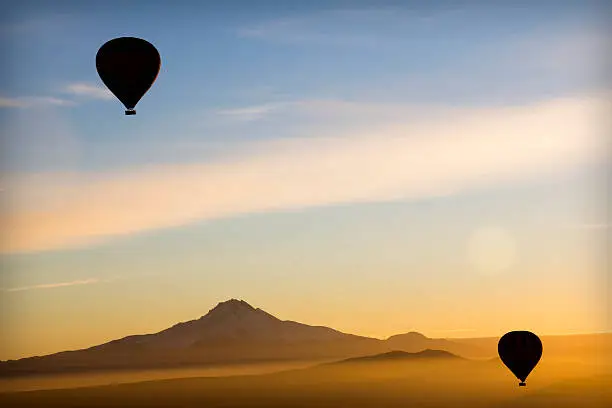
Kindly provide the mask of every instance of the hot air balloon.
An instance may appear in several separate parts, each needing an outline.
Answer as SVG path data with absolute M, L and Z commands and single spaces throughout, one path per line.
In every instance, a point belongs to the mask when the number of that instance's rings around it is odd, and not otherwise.
M 125 115 L 136 115 L 135 106 L 150 88 L 156 79 L 160 70 L 161 58 L 156 48 L 150 43 L 143 39 L 131 37 L 121 37 L 110 40 L 100 47 L 96 56 L 96 66 L 98 74 L 105 85 L 122 103 L 126 108 Z
M 543 348 L 541 341 L 538 336 L 528 331 L 513 331 L 505 334 L 499 341 L 498 346 L 498 353 L 502 361 L 520 381 L 519 386 L 526 386 L 525 380 L 538 363 L 542 355 Z

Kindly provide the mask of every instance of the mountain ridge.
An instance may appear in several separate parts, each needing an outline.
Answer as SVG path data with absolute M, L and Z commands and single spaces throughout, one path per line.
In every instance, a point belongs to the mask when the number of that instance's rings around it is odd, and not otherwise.
M 197 366 L 215 364 L 228 364 L 258 361 L 307 360 L 342 359 L 382 353 L 397 350 L 414 353 L 427 349 L 442 349 L 458 355 L 470 354 L 472 346 L 466 346 L 444 339 L 431 339 L 420 333 L 414 332 L 392 336 L 385 340 L 345 333 L 326 326 L 313 326 L 289 320 L 281 320 L 273 315 L 242 300 L 233 298 L 219 303 L 199 318 L 179 323 L 155 333 L 130 335 L 87 348 L 0 362 L 0 376 L 40 373 L 87 370 L 126 369 Z
M 413 353 L 399 350 L 393 350 L 389 352 L 379 354 L 357 357 L 346 359 L 328 364 L 334 365 L 341 364 L 366 363 L 377 362 L 404 361 L 419 359 L 451 360 L 464 360 L 463 358 L 452 353 L 442 350 L 425 349 L 421 351 Z

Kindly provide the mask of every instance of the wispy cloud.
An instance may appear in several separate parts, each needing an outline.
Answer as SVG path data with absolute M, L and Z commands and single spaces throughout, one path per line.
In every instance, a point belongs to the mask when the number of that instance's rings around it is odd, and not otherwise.
M 233 119 L 231 120 L 244 121 L 251 121 L 260 119 L 288 105 L 287 103 L 278 103 L 276 104 L 272 103 L 268 104 L 256 105 L 239 108 L 227 109 L 223 109 L 215 111 L 216 114 L 225 117 Z
M 581 224 L 576 224 L 568 226 L 568 228 L 572 229 L 587 230 L 603 230 L 612 228 L 612 224 L 608 223 L 585 223 Z
M 436 114 L 442 111 L 449 112 L 449 108 L 444 108 L 413 106 L 398 104 L 378 104 L 329 99 L 294 99 L 248 106 L 212 111 L 216 115 L 224 117 L 233 121 L 252 121 L 275 116 L 285 118 L 294 117 L 323 119 L 327 118 L 339 121 L 346 119 L 355 122 L 366 120 L 371 121 L 386 122 L 406 119 L 406 115 L 413 117 Z
M 76 104 L 72 101 L 60 98 L 44 96 L 39 97 L 24 97 L 12 98 L 0 97 L 0 108 L 28 108 L 44 106 L 73 106 Z
M 95 278 L 89 278 L 91 279 L 69 281 L 67 282 L 62 282 L 46 284 L 42 284 L 36 285 L 19 287 L 4 289 L 4 291 L 9 292 L 27 291 L 32 290 L 50 289 L 64 287 L 80 285 L 86 285 L 100 283 L 102 280 Z
M 24 98 L 25 103 L 25 107 L 29 107 L 45 105 L 50 106 L 72 106 L 76 105 L 75 102 L 68 100 L 60 98 L 54 97 L 30 97 L 28 98 Z
M 12 98 L 0 97 L 0 108 L 19 108 L 24 107 L 23 101 L 17 98 Z
M 15 36 L 23 36 L 32 35 L 37 36 L 46 35 L 64 30 L 69 31 L 72 23 L 78 21 L 72 16 L 66 13 L 46 13 L 43 15 L 20 20 L 16 19 L 5 19 L 0 25 L 0 35 Z
M 12 97 L 4 97 L 0 96 L 0 108 L 31 108 L 48 106 L 63 107 L 76 106 L 77 102 L 64 98 L 53 96 L 34 96 Z M 72 83 L 62 89 L 62 93 L 84 98 L 104 100 L 114 99 L 112 93 L 107 89 L 92 84 L 84 83 Z
M 484 60 L 483 68 L 502 67 L 523 72 L 527 70 L 537 73 L 548 72 L 554 75 L 562 73 L 567 77 L 585 76 L 593 80 L 610 82 L 610 76 L 605 68 L 607 63 L 604 55 L 610 44 L 610 39 L 607 34 L 607 30 L 600 27 L 580 28 L 574 28 L 558 31 L 547 29 L 536 31 L 522 37 L 509 39 L 501 48 L 499 44 L 491 44 L 487 50 L 489 57 Z M 523 62 L 517 66 L 516 62 L 519 59 Z
M 80 82 L 70 84 L 65 87 L 64 92 L 78 96 L 94 99 L 108 100 L 113 99 L 113 94 L 107 89 L 103 87 L 93 84 Z
M 419 64 L 406 64 L 406 78 L 396 78 L 394 90 L 403 89 L 405 94 L 423 96 L 440 93 L 447 98 L 455 93 L 462 95 L 470 90 L 489 89 L 488 94 L 497 94 L 496 89 L 512 94 L 529 93 L 559 85 L 594 88 L 604 83 L 609 85 L 612 80 L 606 69 L 606 51 L 611 47 L 607 27 L 594 21 L 578 24 L 563 22 L 527 26 L 519 33 L 489 33 L 490 27 L 480 22 L 488 20 L 487 13 L 491 12 L 491 19 L 499 19 L 499 7 L 486 8 L 461 5 L 457 7 L 432 8 L 428 7 L 400 7 L 379 9 L 330 10 L 260 22 L 237 30 L 237 35 L 245 39 L 296 46 L 341 47 L 348 51 L 363 48 L 374 59 L 381 58 L 384 62 L 390 54 L 398 68 L 407 62 L 395 56 L 409 56 Z M 428 63 L 432 69 L 417 68 Z M 373 76 L 373 81 L 383 81 Z
M 117 275 L 104 278 L 92 278 L 68 281 L 33 285 L 16 287 L 4 289 L 0 289 L 0 291 L 9 292 L 16 292 L 34 290 L 51 289 L 64 287 L 88 285 L 103 283 L 108 283 L 154 276 L 162 274 L 158 272 L 143 272 L 141 273 L 134 273 L 126 275 Z
M 401 21 L 406 25 L 406 16 L 413 23 L 416 16 L 405 10 L 377 9 L 355 10 L 331 10 L 313 13 L 305 16 L 280 18 L 262 22 L 258 24 L 242 28 L 237 31 L 238 36 L 242 37 L 282 43 L 299 44 L 315 44 L 320 45 L 370 47 L 380 45 L 381 35 L 380 24 L 384 23 L 382 27 L 394 25 Z M 398 13 L 403 14 L 403 19 L 398 19 Z M 387 36 L 387 40 L 391 39 Z
M 323 128 L 311 138 L 279 139 L 255 142 L 236 156 L 229 156 L 204 164 L 153 166 L 117 173 L 49 173 L 36 175 L 6 176 L 3 183 L 14 205 L 0 214 L 5 237 L 0 247 L 0 252 L 34 251 L 87 245 L 123 235 L 258 212 L 292 210 L 334 204 L 418 199 L 456 194 L 476 189 L 535 180 L 608 159 L 608 153 L 604 146 L 608 131 L 605 119 L 608 98 L 586 98 L 552 100 L 521 107 L 460 109 L 440 117 L 424 115 L 418 119 L 408 108 L 407 121 L 384 125 L 363 126 L 359 132 L 344 133 Z
M 272 19 L 238 29 L 236 34 L 240 37 L 272 42 L 289 44 L 367 48 L 378 48 L 390 45 L 401 45 L 405 47 L 406 39 L 412 37 L 416 30 L 429 30 L 434 22 L 445 24 L 440 19 L 451 17 L 457 12 L 451 8 L 446 8 L 437 10 L 427 9 L 417 10 L 410 7 L 379 7 L 373 8 L 338 9 L 318 11 L 296 17 L 287 17 Z

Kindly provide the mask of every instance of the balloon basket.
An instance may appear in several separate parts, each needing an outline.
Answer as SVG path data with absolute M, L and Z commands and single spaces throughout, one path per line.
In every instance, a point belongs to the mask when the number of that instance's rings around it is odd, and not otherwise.
M 527 385 L 526 384 L 525 382 L 521 382 L 520 381 L 519 386 L 523 387 Z
M 137 112 L 133 109 L 129 109 L 125 111 L 125 115 L 135 115 L 136 113 Z

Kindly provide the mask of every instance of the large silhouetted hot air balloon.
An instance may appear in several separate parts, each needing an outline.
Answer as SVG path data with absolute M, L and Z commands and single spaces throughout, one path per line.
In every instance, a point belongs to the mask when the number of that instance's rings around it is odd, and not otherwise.
M 528 331 L 513 331 L 505 334 L 499 341 L 498 346 L 498 353 L 502 361 L 520 381 L 519 386 L 526 386 L 525 380 L 535 367 L 541 358 L 543 349 L 541 341 L 538 336 Z
M 156 48 L 150 43 L 142 39 L 131 37 L 122 37 L 110 40 L 100 47 L 96 56 L 96 66 L 99 76 L 108 88 L 123 104 L 126 108 L 125 115 L 132 115 L 136 113 L 134 109 L 139 101 L 150 88 L 156 79 L 161 65 L 161 58 Z

